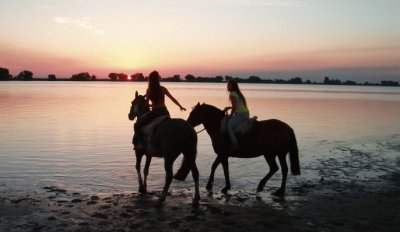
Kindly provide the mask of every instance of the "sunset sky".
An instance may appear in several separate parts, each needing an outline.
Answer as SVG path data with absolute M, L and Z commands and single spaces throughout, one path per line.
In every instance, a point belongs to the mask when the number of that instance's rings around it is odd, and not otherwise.
M 45 77 L 52 72 L 58 77 L 68 77 L 79 72 L 89 72 L 103 79 L 111 72 L 121 72 L 129 74 L 141 72 L 146 75 L 153 70 L 158 70 L 164 78 L 173 74 L 203 76 L 229 75 L 247 78 L 250 74 L 271 79 L 280 78 L 287 79 L 298 76 L 307 79 L 321 81 L 325 76 L 347 80 L 365 81 L 400 80 L 400 0 L 394 0 L 257 0 L 140 0 L 0 0 L 0 67 L 8 68 L 12 75 L 17 75 L 20 71 L 29 70 L 33 72 L 35 77 Z

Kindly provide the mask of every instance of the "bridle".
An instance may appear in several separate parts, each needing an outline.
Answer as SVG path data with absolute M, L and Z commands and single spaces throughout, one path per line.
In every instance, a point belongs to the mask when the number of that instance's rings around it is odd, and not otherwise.
M 137 102 L 135 102 L 135 105 L 133 105 L 132 111 L 134 115 L 137 115 L 135 116 L 139 117 L 145 113 L 147 112 L 146 105 L 144 101 L 144 98 L 145 97 L 141 96 L 139 97 L 143 97 L 143 99 L 137 99 Z
M 198 131 L 195 132 L 198 134 L 205 130 L 206 129 L 205 126 L 202 130 Z

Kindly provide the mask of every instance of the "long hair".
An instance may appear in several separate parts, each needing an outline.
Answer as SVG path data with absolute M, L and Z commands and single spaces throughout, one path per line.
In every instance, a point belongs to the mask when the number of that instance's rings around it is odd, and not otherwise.
M 233 91 L 237 92 L 237 93 L 243 102 L 246 107 L 247 107 L 247 103 L 245 98 L 243 94 L 241 92 L 239 88 L 238 83 L 234 80 L 232 79 L 228 81 L 228 84 L 231 85 L 231 91 Z
M 162 98 L 162 94 L 160 82 L 160 76 L 158 72 L 156 71 L 154 71 L 149 74 L 148 84 L 149 96 L 148 96 L 151 101 L 153 102 L 157 102 L 161 100 Z

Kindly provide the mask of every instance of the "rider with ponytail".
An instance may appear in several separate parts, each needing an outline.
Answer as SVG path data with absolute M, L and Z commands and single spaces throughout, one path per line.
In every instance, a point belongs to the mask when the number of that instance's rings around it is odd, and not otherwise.
M 136 123 L 134 127 L 135 134 L 134 135 L 133 142 L 135 146 L 135 149 L 141 149 L 143 146 L 143 134 L 141 129 L 146 125 L 156 118 L 160 116 L 167 115 L 169 116 L 170 114 L 165 104 L 165 95 L 169 97 L 175 104 L 179 106 L 181 111 L 187 110 L 182 106 L 180 104 L 170 93 L 166 87 L 160 85 L 160 81 L 161 77 L 157 71 L 154 71 L 149 74 L 148 83 L 148 88 L 146 92 L 145 98 L 146 100 L 146 104 L 151 107 L 151 111 L 141 117 Z
M 239 149 L 238 142 L 234 132 L 234 128 L 243 122 L 249 119 L 249 109 L 248 111 L 246 100 L 240 90 L 237 81 L 230 79 L 227 84 L 227 89 L 229 92 L 229 99 L 231 103 L 231 107 L 225 107 L 225 111 L 230 109 L 231 111 L 227 125 L 228 132 L 231 142 L 231 151 L 235 151 Z

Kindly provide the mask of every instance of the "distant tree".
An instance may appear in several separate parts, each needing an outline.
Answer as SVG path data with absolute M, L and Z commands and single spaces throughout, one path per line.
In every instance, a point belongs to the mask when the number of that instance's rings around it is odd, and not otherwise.
M 323 83 L 323 84 L 332 85 L 340 85 L 342 84 L 341 80 L 337 79 L 329 79 L 329 77 L 325 77 Z
M 72 75 L 72 78 L 71 76 L 70 80 L 77 81 L 88 81 L 92 80 L 92 79 L 91 75 L 87 72 L 84 72 L 80 73 Z
M 294 77 L 296 78 L 291 78 L 288 82 L 288 83 L 295 84 L 302 84 L 303 83 L 301 78 L 299 77 Z
M 222 82 L 223 81 L 223 77 L 219 75 L 220 76 L 216 76 L 215 79 L 216 82 Z
M 175 76 L 174 74 L 172 78 L 177 81 L 180 81 L 181 79 L 179 74 L 175 74 Z
M 0 67 L 0 80 L 10 80 L 12 79 L 12 75 L 10 75 L 9 70 L 6 68 L 4 68 Z
M 325 77 L 323 81 L 323 84 L 330 84 L 330 80 L 329 77 Z
M 312 84 L 313 83 L 309 80 L 305 80 L 307 81 L 304 83 L 308 84 Z
M 174 75 L 172 76 L 174 77 L 171 77 L 163 78 L 162 81 L 169 82 L 179 82 L 181 81 L 180 76 L 181 75 L 176 74 Z
M 122 81 L 126 81 L 128 79 L 128 75 L 123 73 L 119 73 L 118 76 L 118 80 Z
M 137 81 L 146 81 L 146 79 L 143 74 L 144 73 L 137 73 Z
M 185 80 L 189 82 L 192 82 L 196 80 L 196 78 L 191 74 L 189 74 L 185 76 Z
M 220 82 L 220 80 L 215 77 L 197 77 L 196 80 L 198 82 Z
M 248 82 L 253 83 L 257 83 L 261 82 L 261 78 L 257 76 L 249 76 L 247 80 Z
M 94 81 L 98 78 L 94 75 L 92 75 L 91 78 L 92 81 Z
M 134 81 L 145 81 L 145 77 L 144 77 L 143 73 L 136 73 L 131 75 L 131 80 Z
M 56 75 L 54 74 L 49 74 L 48 76 L 48 80 L 51 81 L 55 81 L 56 79 Z
M 264 83 L 274 83 L 274 81 L 270 79 L 266 79 L 261 81 Z
M 109 73 L 108 77 L 113 81 L 116 81 L 118 78 L 118 74 L 116 73 Z
M 33 80 L 33 73 L 31 71 L 25 70 L 21 72 L 15 77 L 16 80 L 31 81 Z
M 356 85 L 358 84 L 354 81 L 348 80 L 345 81 L 341 84 L 348 85 Z
M 224 78 L 226 82 L 234 78 L 231 77 L 233 76 L 230 76 L 226 75 Z
M 384 80 L 380 82 L 382 84 L 380 85 L 387 86 L 399 86 L 399 82 L 393 81 L 388 81 Z
M 275 83 L 279 84 L 283 84 L 287 83 L 285 80 L 281 79 L 275 79 L 274 82 Z

